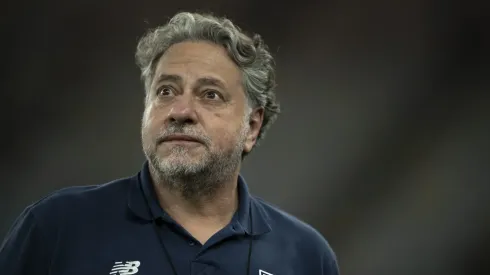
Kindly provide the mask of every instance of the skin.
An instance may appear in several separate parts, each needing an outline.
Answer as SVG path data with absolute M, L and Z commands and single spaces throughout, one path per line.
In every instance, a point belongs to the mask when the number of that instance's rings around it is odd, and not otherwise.
M 235 63 L 231 60 L 223 47 L 207 42 L 183 42 L 171 46 L 158 61 L 150 90 L 145 101 L 145 109 L 142 121 L 142 138 L 143 150 L 149 161 L 151 177 L 162 208 L 199 241 L 203 243 L 218 231 L 228 224 L 238 206 L 237 180 L 241 165 L 241 156 L 243 152 L 250 152 L 256 142 L 263 120 L 263 108 L 250 109 L 243 87 L 242 73 Z M 161 141 L 174 136 L 174 140 Z M 184 140 L 190 136 L 194 141 Z

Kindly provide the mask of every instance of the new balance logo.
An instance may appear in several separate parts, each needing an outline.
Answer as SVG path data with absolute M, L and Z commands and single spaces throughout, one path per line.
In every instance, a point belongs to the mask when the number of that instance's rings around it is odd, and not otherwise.
M 260 269 L 259 270 L 259 275 L 273 275 L 273 274 Z
M 126 261 L 126 263 L 120 262 L 115 262 L 114 266 L 109 274 L 114 275 L 129 275 L 136 274 L 141 263 L 138 261 Z

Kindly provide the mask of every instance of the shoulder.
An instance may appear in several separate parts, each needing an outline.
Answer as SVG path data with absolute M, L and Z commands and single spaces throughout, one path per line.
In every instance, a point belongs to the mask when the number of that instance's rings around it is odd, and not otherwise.
M 275 230 L 285 232 L 289 235 L 292 234 L 300 236 L 302 239 L 306 239 L 315 242 L 320 242 L 326 244 L 328 244 L 326 240 L 320 232 L 307 223 L 294 216 L 283 210 L 279 207 L 258 197 L 253 197 L 254 201 L 258 204 L 263 211 L 272 229 Z
M 299 250 L 303 251 L 309 255 L 315 255 L 322 259 L 322 262 L 331 265 L 336 265 L 337 260 L 335 254 L 326 238 L 316 229 L 309 224 L 288 213 L 277 206 L 262 199 L 254 196 L 253 200 L 259 205 L 267 219 L 270 226 L 275 235 L 279 235 L 283 239 L 296 244 Z
M 74 229 L 82 232 L 88 228 L 84 225 L 93 224 L 96 219 L 106 218 L 105 213 L 117 214 L 118 205 L 127 201 L 127 191 L 132 180 L 126 179 L 120 179 L 102 185 L 69 187 L 54 192 L 25 208 L 11 227 L 0 247 L 0 265 L 7 274 L 34 274 L 38 273 L 47 274 L 56 251 L 61 246 L 67 246 L 68 240 L 76 240 L 73 236 Z
M 131 178 L 122 178 L 98 185 L 84 186 L 78 186 L 68 187 L 54 191 L 36 202 L 28 206 L 25 211 L 40 221 L 47 220 L 51 218 L 67 218 L 89 213 L 108 207 L 112 205 L 126 202 L 127 198 L 128 189 L 131 182 Z

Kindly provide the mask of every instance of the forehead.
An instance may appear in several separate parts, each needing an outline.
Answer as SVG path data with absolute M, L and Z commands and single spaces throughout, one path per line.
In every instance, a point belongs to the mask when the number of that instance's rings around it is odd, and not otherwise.
M 190 81 L 205 77 L 220 79 L 226 85 L 230 87 L 236 85 L 241 85 L 242 76 L 239 68 L 231 59 L 224 48 L 218 45 L 208 42 L 182 42 L 173 45 L 163 54 L 157 64 L 155 73 L 156 79 L 160 74 L 177 75 L 181 77 L 186 81 Z

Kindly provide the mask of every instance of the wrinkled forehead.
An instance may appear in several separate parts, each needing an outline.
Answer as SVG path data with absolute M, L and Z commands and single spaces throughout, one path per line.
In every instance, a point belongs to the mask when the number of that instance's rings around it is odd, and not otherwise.
M 243 84 L 242 79 L 242 74 L 239 68 L 228 55 L 227 50 L 218 45 L 208 42 L 182 42 L 173 45 L 161 56 L 156 65 L 154 77 L 153 81 L 157 81 L 161 75 L 175 75 L 187 82 L 194 82 L 200 79 L 205 79 L 216 80 L 223 83 L 226 88 L 232 88 Z

